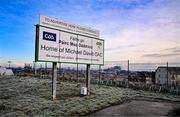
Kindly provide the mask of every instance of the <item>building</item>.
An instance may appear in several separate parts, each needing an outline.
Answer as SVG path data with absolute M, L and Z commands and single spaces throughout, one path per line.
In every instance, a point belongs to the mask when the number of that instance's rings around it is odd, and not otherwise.
M 164 85 L 162 84 L 175 85 L 180 85 L 180 67 L 159 67 L 156 69 L 155 78 L 155 82 L 156 84 L 160 84 Z
M 13 69 L 7 69 L 3 67 L 0 67 L 0 75 L 14 75 L 13 71 L 11 70 Z

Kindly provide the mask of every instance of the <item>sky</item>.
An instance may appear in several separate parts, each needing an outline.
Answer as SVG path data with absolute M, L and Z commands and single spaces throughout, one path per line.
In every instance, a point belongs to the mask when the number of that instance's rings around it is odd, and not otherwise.
M 39 14 L 43 15 L 55 17 L 65 21 L 80 25 L 94 28 L 100 30 L 100 37 L 105 40 L 105 61 L 117 61 L 128 60 L 128 59 L 132 62 L 140 63 L 147 62 L 153 63 L 156 62 L 179 62 L 180 58 L 180 0 L 0 0 L 0 61 L 9 61 L 30 62 L 34 61 L 35 47 L 35 26 L 33 26 L 39 22 Z

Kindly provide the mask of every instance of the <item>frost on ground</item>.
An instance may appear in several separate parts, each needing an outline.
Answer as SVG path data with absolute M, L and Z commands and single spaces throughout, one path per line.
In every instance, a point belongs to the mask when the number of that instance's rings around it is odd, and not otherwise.
M 89 113 L 112 105 L 121 103 L 127 100 L 138 96 L 154 98 L 158 98 L 170 100 L 175 101 L 180 101 L 180 96 L 167 94 L 162 94 L 144 91 L 130 90 L 132 89 L 105 86 L 91 85 L 91 96 L 80 97 L 80 87 L 85 84 L 79 84 L 71 82 L 58 82 L 57 87 L 57 100 L 53 101 L 51 99 L 51 79 L 43 79 L 28 77 L 13 77 L 1 77 L 0 80 L 0 116 L 57 116 L 80 115 L 85 115 Z

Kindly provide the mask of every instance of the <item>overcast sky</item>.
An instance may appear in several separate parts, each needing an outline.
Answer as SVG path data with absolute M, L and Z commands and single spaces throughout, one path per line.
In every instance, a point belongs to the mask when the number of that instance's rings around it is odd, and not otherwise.
M 30 62 L 34 60 L 35 33 L 35 29 L 34 25 L 39 22 L 39 14 L 55 17 L 65 21 L 84 26 L 88 26 L 100 30 L 100 37 L 105 40 L 105 61 L 120 61 L 130 59 L 131 62 L 179 62 L 180 60 L 180 0 L 0 0 L 0 60 L 7 61 L 7 60 L 18 61 L 25 61 Z

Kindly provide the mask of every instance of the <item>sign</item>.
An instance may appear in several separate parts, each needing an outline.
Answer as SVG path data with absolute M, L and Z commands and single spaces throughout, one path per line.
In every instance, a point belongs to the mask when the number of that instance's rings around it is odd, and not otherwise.
M 45 26 L 53 28 L 60 30 L 66 31 L 78 34 L 80 34 L 93 37 L 98 38 L 99 38 L 99 31 L 95 29 L 93 29 L 89 27 L 84 27 L 70 23 L 65 22 L 56 18 L 54 18 L 46 16 L 40 15 L 40 20 L 39 24 Z
M 88 33 L 84 33 L 88 31 L 87 30 L 83 32 L 81 34 L 78 32 L 74 30 L 76 32 L 70 31 L 65 30 L 67 29 L 59 28 L 55 28 L 55 25 L 49 27 L 49 23 L 48 25 L 42 23 L 46 17 L 47 16 L 44 16 L 40 17 L 40 24 L 42 25 L 36 25 L 36 50 L 35 61 L 54 62 L 71 63 L 86 64 L 90 64 L 103 65 L 104 63 L 104 40 L 94 37 L 99 37 L 99 33 L 99 31 L 93 29 L 95 32 Z M 61 24 L 57 24 L 56 26 L 58 26 Z M 58 21 L 60 20 L 55 19 Z M 74 25 L 74 26 L 78 27 L 75 25 Z M 97 31 L 98 33 L 95 33 Z M 91 30 L 90 28 L 89 31 Z

